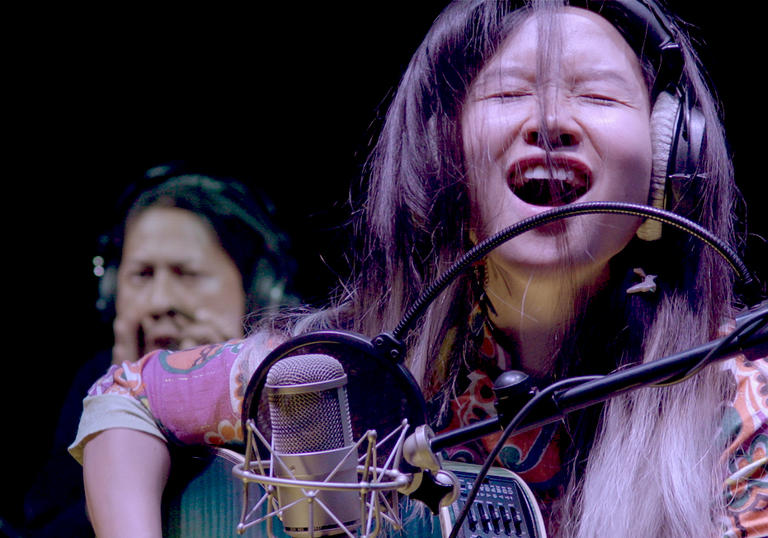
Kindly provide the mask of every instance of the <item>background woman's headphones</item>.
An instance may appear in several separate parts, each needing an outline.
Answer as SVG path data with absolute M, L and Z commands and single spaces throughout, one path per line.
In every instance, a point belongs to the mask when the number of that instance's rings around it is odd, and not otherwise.
M 275 308 L 280 305 L 295 304 L 297 300 L 290 291 L 290 282 L 295 271 L 295 263 L 289 252 L 290 246 L 287 236 L 276 227 L 273 218 L 274 208 L 268 199 L 249 190 L 244 184 L 233 179 L 199 173 L 198 168 L 185 168 L 184 163 L 171 163 L 151 168 L 145 173 L 143 178 L 130 186 L 119 199 L 117 214 L 119 219 L 108 233 L 103 234 L 98 240 L 98 252 L 94 259 L 94 273 L 99 277 L 97 307 L 106 321 L 112 320 L 117 290 L 117 270 L 121 258 L 126 222 L 133 214 L 153 205 L 170 205 L 191 211 L 210 223 L 218 235 L 224 249 L 233 259 L 241 273 L 249 312 Z
M 570 5 L 585 8 L 600 15 L 613 24 L 643 62 L 650 62 L 656 75 L 650 92 L 653 101 L 651 124 L 653 163 L 649 204 L 655 207 L 669 210 L 689 218 L 693 215 L 697 199 L 697 182 L 705 176 L 699 171 L 706 140 L 706 124 L 704 115 L 692 95 L 690 84 L 684 73 L 684 55 L 677 28 L 661 6 L 652 0 L 571 0 Z M 661 235 L 661 222 L 646 220 L 637 232 L 639 238 L 649 241 L 658 239 Z

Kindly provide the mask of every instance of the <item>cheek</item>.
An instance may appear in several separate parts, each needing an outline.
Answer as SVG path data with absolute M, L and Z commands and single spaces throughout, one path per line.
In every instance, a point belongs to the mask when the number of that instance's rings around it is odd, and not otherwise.
M 624 179 L 622 182 L 622 187 L 631 201 L 643 204 L 647 202 L 650 189 L 650 181 L 652 169 L 652 152 L 649 144 L 644 147 L 637 147 L 637 151 L 633 152 L 627 152 L 624 160 L 619 162 L 623 167 L 620 173 Z
M 206 280 L 206 282 L 202 283 L 195 298 L 198 307 L 206 308 L 228 317 L 240 317 L 245 314 L 245 295 L 242 285 L 242 280 L 239 273 L 217 275 Z
M 615 122 L 610 127 L 603 130 L 603 158 L 607 167 L 614 190 L 624 194 L 624 199 L 638 203 L 646 203 L 649 190 L 653 156 L 651 144 L 650 128 L 647 118 L 639 117 L 629 121 Z
M 219 305 L 223 312 L 229 312 L 230 316 L 241 317 L 245 314 L 245 295 L 241 284 L 239 283 L 233 283 L 222 289 L 222 293 L 220 295 Z
M 498 163 L 508 149 L 519 129 L 520 122 L 516 115 L 511 113 L 510 107 L 503 107 L 486 102 L 477 102 L 467 106 L 462 116 L 462 129 L 463 147 L 468 170 L 471 176 L 473 170 L 479 170 L 487 171 L 489 167 Z
M 482 102 L 468 108 L 462 118 L 462 132 L 466 171 L 469 182 L 469 189 L 472 205 L 473 227 L 482 226 L 482 222 L 487 220 L 489 214 L 498 213 L 500 203 L 508 189 L 504 157 L 516 132 L 514 120 L 489 106 Z
M 473 186 L 477 182 L 476 178 L 485 174 L 485 171 L 490 163 L 489 153 L 487 149 L 487 143 L 481 140 L 484 135 L 486 135 L 480 127 L 474 114 L 464 115 L 462 123 L 462 140 L 465 164 L 467 169 L 466 171 Z
M 484 101 L 467 106 L 461 119 L 462 125 L 461 131 L 464 143 L 464 151 L 468 163 L 485 166 L 503 157 L 505 152 L 509 149 L 520 131 L 520 127 L 523 121 L 523 112 L 520 107 L 504 106 Z

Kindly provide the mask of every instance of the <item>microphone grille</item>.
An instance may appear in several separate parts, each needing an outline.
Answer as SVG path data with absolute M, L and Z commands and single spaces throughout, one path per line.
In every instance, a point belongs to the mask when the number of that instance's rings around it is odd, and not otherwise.
M 325 355 L 311 354 L 285 358 L 273 365 L 268 372 L 266 380 L 272 429 L 272 441 L 274 449 L 283 454 L 297 454 L 330 450 L 347 446 L 351 441 L 351 423 L 345 386 L 346 382 L 343 367 L 335 358 Z M 309 388 L 305 390 L 295 386 L 311 383 L 334 381 L 339 381 L 334 387 L 323 390 Z
M 343 377 L 345 373 L 340 362 L 334 358 L 327 355 L 317 354 L 308 354 L 284 358 L 275 363 L 267 373 L 266 384 L 276 386 L 285 386 L 327 381 Z

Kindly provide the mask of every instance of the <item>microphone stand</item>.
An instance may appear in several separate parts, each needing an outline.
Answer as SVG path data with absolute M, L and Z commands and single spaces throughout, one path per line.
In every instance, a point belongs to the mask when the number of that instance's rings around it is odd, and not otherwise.
M 566 414 L 609 399 L 615 396 L 646 386 L 664 386 L 679 383 L 693 376 L 708 365 L 740 352 L 749 360 L 764 359 L 768 353 L 768 306 L 764 303 L 737 320 L 737 327 L 730 335 L 656 361 L 631 367 L 603 376 L 590 376 L 560 380 L 540 391 L 529 385 L 527 375 L 521 372 L 505 372 L 495 381 L 497 416 L 435 437 L 426 426 L 421 426 L 406 442 L 407 450 L 405 454 L 407 461 L 423 461 L 438 454 L 444 449 L 502 430 L 502 435 L 484 463 L 464 501 L 464 505 L 453 523 L 449 538 L 455 538 L 468 515 L 480 487 L 507 438 L 516 433 L 561 420 Z M 527 393 L 530 398 L 520 398 Z
M 676 383 L 691 376 L 708 365 L 740 352 L 746 355 L 748 359 L 765 358 L 768 354 L 768 306 L 761 306 L 753 313 L 743 317 L 740 324 L 731 335 L 685 351 L 648 363 L 630 367 L 604 376 L 574 379 L 576 385 L 556 391 L 550 398 L 541 400 L 521 421 L 513 433 L 518 433 L 561 420 L 566 414 L 607 400 L 618 395 L 646 386 L 658 386 Z M 498 401 L 497 416 L 442 434 L 436 435 L 429 440 L 429 450 L 434 454 L 444 449 L 477 439 L 505 428 L 516 414 L 522 403 L 507 396 L 506 391 L 515 391 L 514 385 L 504 383 L 507 377 L 503 373 L 494 385 Z M 513 379 L 513 383 L 523 380 L 517 374 Z

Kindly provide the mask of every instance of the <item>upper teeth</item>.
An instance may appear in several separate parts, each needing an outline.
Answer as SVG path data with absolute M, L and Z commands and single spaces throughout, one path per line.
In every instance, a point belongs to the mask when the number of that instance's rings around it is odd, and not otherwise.
M 525 180 L 547 180 L 552 179 L 562 181 L 574 182 L 575 177 L 575 172 L 571 169 L 561 168 L 557 167 L 549 168 L 542 165 L 537 165 L 524 170 L 522 175 Z

